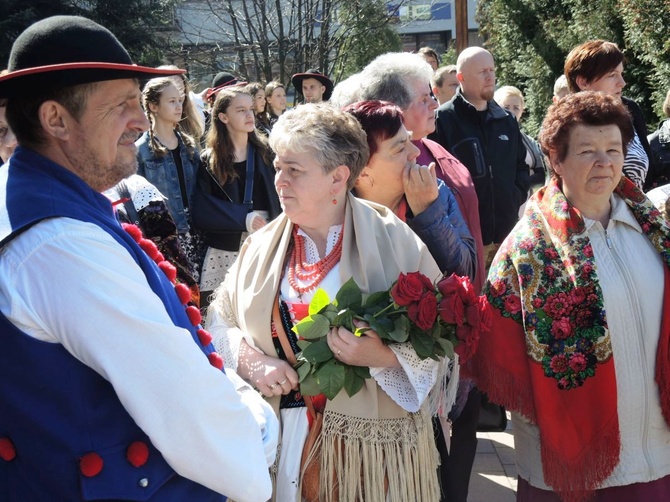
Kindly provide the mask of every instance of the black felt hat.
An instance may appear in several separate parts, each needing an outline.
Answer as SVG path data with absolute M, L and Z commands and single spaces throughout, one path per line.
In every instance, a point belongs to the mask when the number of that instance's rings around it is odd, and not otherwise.
M 294 74 L 291 79 L 292 84 L 298 93 L 302 94 L 302 83 L 304 79 L 310 78 L 314 78 L 327 88 L 326 89 L 323 95 L 323 101 L 329 100 L 332 94 L 334 87 L 333 82 L 326 76 L 317 70 L 315 69 L 309 69 L 307 72 Z
M 0 77 L 0 98 L 11 98 L 29 94 L 45 87 L 58 88 L 100 81 L 133 78 L 144 79 L 185 73 L 185 70 L 161 69 L 140 66 L 133 64 L 128 53 L 118 40 L 110 31 L 91 20 L 77 16 L 53 16 L 37 22 L 26 29 L 14 42 L 9 58 L 8 73 Z
M 235 86 L 242 86 L 247 85 L 247 82 L 238 80 L 236 76 L 226 72 L 220 72 L 213 78 L 212 87 L 207 90 L 205 98 L 209 100 L 210 98 L 214 96 L 222 89 L 226 87 Z

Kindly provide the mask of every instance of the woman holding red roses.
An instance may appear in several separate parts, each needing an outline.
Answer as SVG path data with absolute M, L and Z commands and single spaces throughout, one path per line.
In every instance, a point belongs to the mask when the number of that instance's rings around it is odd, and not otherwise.
M 280 416 L 282 425 L 281 450 L 276 468 L 275 500 L 300 501 L 300 461 L 309 428 L 308 413 L 298 385 L 298 375 L 289 362 L 280 338 L 285 330 L 292 352 L 300 352 L 291 324 L 307 315 L 307 308 L 317 288 L 322 288 L 332 299 L 347 280 L 352 278 L 364 293 L 388 290 L 401 272 L 419 271 L 434 280 L 442 274 L 424 244 L 386 208 L 358 200 L 349 193 L 369 154 L 364 132 L 354 118 L 325 104 L 305 104 L 280 116 L 268 140 L 275 154 L 275 183 L 284 213 L 245 241 L 236 261 L 210 307 L 209 319 L 217 348 L 225 355 L 226 367 L 236 371 L 268 398 Z M 329 331 L 327 345 L 336 358 L 328 363 L 368 367 L 371 376 L 352 398 L 343 390 L 331 400 L 310 399 L 315 408 L 324 408 L 321 442 L 313 451 L 321 454 L 318 500 L 375 501 L 438 500 L 437 456 L 426 398 L 435 384 L 446 376 L 446 363 L 419 358 L 410 343 L 385 346 L 373 330 L 359 337 L 344 328 Z M 273 316 L 273 306 L 280 305 Z
M 516 500 L 527 502 L 602 502 L 670 500 L 670 226 L 640 190 L 621 173 L 633 129 L 630 116 L 619 98 L 598 92 L 582 92 L 565 97 L 550 108 L 542 127 L 540 145 L 550 160 L 552 181 L 529 199 L 523 217 L 502 245 L 488 276 L 486 291 L 494 312 L 491 336 L 482 337 L 474 361 L 479 385 L 493 399 L 512 411 L 519 482 Z

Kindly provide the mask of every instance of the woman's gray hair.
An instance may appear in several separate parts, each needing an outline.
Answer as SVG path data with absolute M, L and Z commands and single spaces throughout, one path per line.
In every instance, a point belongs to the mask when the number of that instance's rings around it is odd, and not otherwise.
M 420 55 L 402 52 L 400 53 L 388 53 L 377 57 L 363 69 L 361 77 L 362 86 L 360 100 L 378 100 L 390 102 L 405 110 L 409 107 L 416 96 L 413 95 L 412 84 L 417 80 L 425 82 L 428 87 L 434 70 Z
M 362 77 L 361 73 L 357 73 L 340 82 L 335 86 L 329 102 L 335 108 L 341 109 L 360 100 Z
M 359 123 L 353 116 L 335 108 L 328 103 L 308 104 L 301 105 L 282 114 L 274 125 L 269 138 L 270 147 L 276 154 L 281 155 L 289 151 L 296 153 L 312 153 L 325 172 L 329 172 L 341 165 L 346 165 L 351 172 L 347 185 L 350 190 L 369 159 L 369 150 L 366 135 Z

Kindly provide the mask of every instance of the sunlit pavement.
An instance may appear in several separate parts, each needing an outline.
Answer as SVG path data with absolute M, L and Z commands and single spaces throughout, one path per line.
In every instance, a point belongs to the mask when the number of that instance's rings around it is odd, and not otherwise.
M 478 433 L 478 446 L 469 486 L 468 502 L 514 502 L 516 497 L 517 477 L 514 456 L 514 441 L 511 429 L 511 421 L 508 421 L 508 427 L 506 431 L 501 433 Z

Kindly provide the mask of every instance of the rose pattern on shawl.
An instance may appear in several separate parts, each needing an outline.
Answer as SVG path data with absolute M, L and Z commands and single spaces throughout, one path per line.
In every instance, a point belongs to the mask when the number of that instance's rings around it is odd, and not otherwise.
M 486 292 L 492 307 L 498 309 L 502 314 L 524 325 L 527 336 L 535 340 L 531 345 L 538 347 L 531 355 L 536 362 L 541 364 L 545 375 L 556 380 L 558 388 L 567 390 L 581 386 L 590 377 L 595 375 L 598 362 L 607 360 L 611 355 L 611 347 L 597 351 L 598 344 L 606 340 L 607 329 L 601 292 L 597 279 L 593 251 L 587 235 L 581 215 L 568 204 L 558 187 L 547 187 L 544 198 L 538 202 L 542 212 L 526 212 L 527 226 L 516 241 L 508 240 L 500 254 L 503 258 L 492 267 Z M 553 239 L 539 230 L 545 223 L 559 236 Z M 572 246 L 564 245 L 568 238 Z M 541 222 L 541 217 L 546 217 L 547 222 Z

